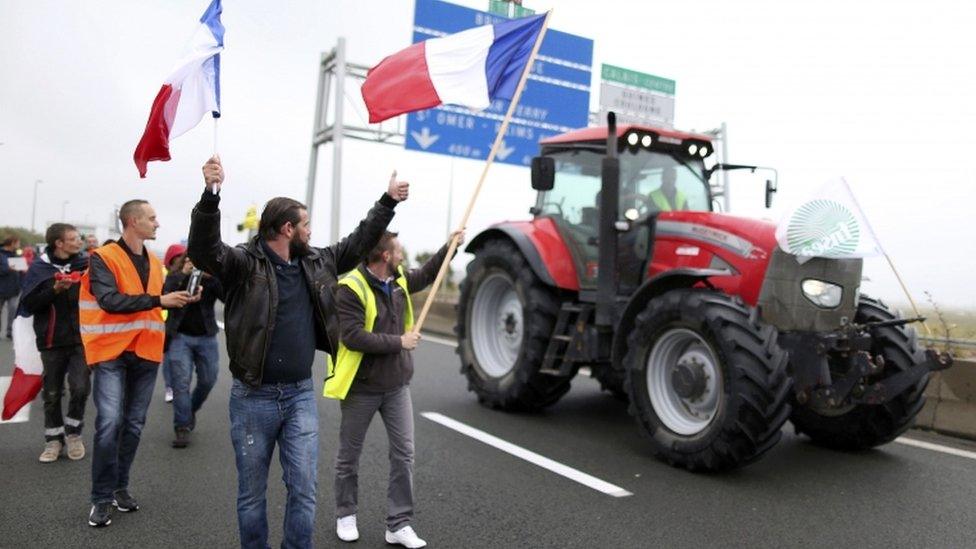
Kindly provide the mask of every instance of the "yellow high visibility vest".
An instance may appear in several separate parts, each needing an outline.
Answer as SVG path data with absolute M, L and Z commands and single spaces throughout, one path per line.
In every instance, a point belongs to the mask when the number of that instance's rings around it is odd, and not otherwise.
M 338 354 L 334 365 L 329 357 L 328 372 L 323 389 L 323 396 L 340 400 L 345 398 L 354 380 L 363 357 L 363 353 L 349 349 L 340 341 Z M 365 331 L 372 333 L 377 315 L 375 296 L 368 282 L 364 276 L 357 268 L 338 281 L 340 286 L 346 286 L 354 292 L 364 306 L 365 314 L 363 327 Z M 403 289 L 406 299 L 406 313 L 404 317 L 404 331 L 409 332 L 414 324 L 413 308 L 407 283 L 402 266 L 397 268 L 400 275 L 395 282 Z
M 90 289 L 90 269 L 82 276 L 79 299 L 79 316 L 80 332 L 88 366 L 117 358 L 125 351 L 131 351 L 144 360 L 158 362 L 162 360 L 165 329 L 161 308 L 157 307 L 149 310 L 125 314 L 110 313 L 102 309 Z M 113 274 L 120 293 L 130 295 L 149 294 L 155 296 L 161 295 L 163 284 L 162 265 L 152 253 L 147 254 L 149 259 L 149 271 L 148 286 L 144 289 L 139 275 L 128 255 L 117 243 L 112 243 L 92 251 L 93 255 L 98 255 Z
M 654 191 L 650 194 L 650 197 L 659 210 L 662 211 L 683 210 L 687 209 L 687 201 L 684 194 L 677 190 L 675 193 L 675 207 L 672 207 L 663 191 L 659 188 Z

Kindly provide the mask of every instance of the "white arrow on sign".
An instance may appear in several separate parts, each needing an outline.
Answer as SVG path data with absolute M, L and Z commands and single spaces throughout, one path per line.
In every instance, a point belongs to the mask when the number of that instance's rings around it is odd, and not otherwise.
M 412 131 L 411 134 L 421 148 L 425 150 L 435 143 L 439 138 L 440 136 L 436 134 L 432 135 L 428 127 L 423 127 L 421 132 Z
M 505 160 L 511 153 L 515 151 L 515 147 L 507 147 L 507 146 L 504 140 L 502 140 L 496 155 L 499 160 Z

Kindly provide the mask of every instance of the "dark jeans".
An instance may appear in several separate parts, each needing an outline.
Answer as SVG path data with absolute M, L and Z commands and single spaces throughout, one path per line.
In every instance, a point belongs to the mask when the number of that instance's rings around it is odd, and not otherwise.
M 94 366 L 94 381 L 93 400 L 97 412 L 92 467 L 92 503 L 107 503 L 113 501 L 113 491 L 128 488 L 129 473 L 141 436 L 157 373 L 158 363 L 144 360 L 127 351 L 117 359 L 99 363 Z
M 40 351 L 43 368 L 43 396 L 45 416 L 45 441 L 63 440 L 65 434 L 80 434 L 83 426 L 83 420 L 87 398 L 90 393 L 90 371 L 85 361 L 83 347 L 79 345 Z M 62 415 L 62 399 L 66 376 L 70 393 L 67 418 Z
M 176 334 L 171 339 L 167 356 L 170 362 L 173 392 L 174 428 L 190 428 L 193 423 L 194 414 L 199 410 L 216 382 L 218 374 L 218 344 L 215 336 L 191 336 L 183 334 Z M 191 396 L 190 386 L 194 368 L 197 376 L 197 382 Z
M 19 295 L 12 296 L 0 297 L 0 312 L 6 305 L 6 329 L 5 333 L 8 338 L 12 336 L 12 327 L 15 319 L 19 301 Z
M 238 491 L 237 506 L 240 540 L 242 548 L 266 548 L 268 533 L 266 510 L 266 494 L 269 465 L 277 443 L 287 494 L 284 521 L 282 548 L 311 548 L 316 505 L 318 442 L 318 420 L 316 400 L 311 379 L 295 383 L 267 384 L 255 389 L 235 378 L 232 385 L 230 403 L 231 439 L 234 447 L 238 476 Z
M 170 360 L 170 354 L 168 349 L 164 355 L 160 370 L 162 371 L 162 375 L 164 379 L 164 387 L 167 388 L 172 389 L 172 380 Z
M 358 501 L 358 474 L 359 460 L 368 428 L 374 415 L 378 411 L 384 423 L 388 435 L 390 468 L 387 498 L 387 529 L 393 532 L 411 523 L 414 514 L 413 493 L 414 433 L 413 410 L 411 396 L 408 385 L 386 393 L 359 393 L 351 391 L 341 403 L 341 419 L 339 441 L 335 470 L 335 484 L 336 516 L 340 518 L 357 513 Z

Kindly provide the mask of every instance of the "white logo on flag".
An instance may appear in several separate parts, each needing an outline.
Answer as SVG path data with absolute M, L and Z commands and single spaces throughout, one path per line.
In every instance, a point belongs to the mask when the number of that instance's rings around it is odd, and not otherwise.
M 845 180 L 841 178 L 830 181 L 809 198 L 786 213 L 777 227 L 776 238 L 781 248 L 788 253 L 807 259 L 814 257 L 833 258 L 849 258 L 879 255 L 884 252 Z

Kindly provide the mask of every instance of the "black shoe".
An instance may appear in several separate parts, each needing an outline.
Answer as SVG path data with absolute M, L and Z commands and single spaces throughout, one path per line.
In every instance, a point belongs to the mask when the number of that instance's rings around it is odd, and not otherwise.
M 184 448 L 188 446 L 190 437 L 190 430 L 184 427 L 182 428 L 176 428 L 176 436 L 172 443 L 172 448 Z
M 104 527 L 111 524 L 112 504 L 108 503 L 97 503 L 92 506 L 88 521 L 89 526 L 94 527 Z
M 136 500 L 130 495 L 126 489 L 114 491 L 114 498 L 113 505 L 121 512 L 134 512 L 138 510 L 139 506 Z

